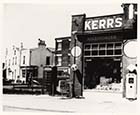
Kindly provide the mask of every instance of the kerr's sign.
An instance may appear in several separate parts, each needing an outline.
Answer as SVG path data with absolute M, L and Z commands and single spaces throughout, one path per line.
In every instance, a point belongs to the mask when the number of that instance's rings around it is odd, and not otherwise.
M 85 23 L 85 31 L 89 31 L 100 30 L 113 29 L 117 28 L 121 28 L 123 24 L 123 15 L 119 14 L 117 15 L 113 15 L 100 17 L 86 18 Z

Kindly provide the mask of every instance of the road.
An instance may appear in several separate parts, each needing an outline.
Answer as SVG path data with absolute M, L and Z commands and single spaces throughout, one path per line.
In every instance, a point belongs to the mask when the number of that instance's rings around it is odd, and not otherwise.
M 114 113 L 112 114 L 119 113 L 131 113 L 136 114 L 137 110 L 138 104 L 137 100 L 133 101 L 130 101 L 124 98 L 122 98 L 122 95 L 118 93 L 104 93 L 88 91 L 85 91 L 84 94 L 85 99 L 74 99 L 76 98 L 71 99 L 63 98 L 59 96 L 51 97 L 53 96 L 43 95 L 3 95 L 3 111 L 12 111 L 29 112 L 27 111 L 34 112 L 43 112 L 62 113 L 105 113 Z

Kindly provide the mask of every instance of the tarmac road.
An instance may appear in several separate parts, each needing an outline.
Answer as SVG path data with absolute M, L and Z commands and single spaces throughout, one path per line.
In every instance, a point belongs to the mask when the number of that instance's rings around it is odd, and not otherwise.
M 41 109 L 35 108 L 37 109 L 33 108 L 25 108 L 27 107 L 23 108 L 25 107 L 21 107 L 7 106 L 3 106 L 3 111 L 14 112 L 51 112 L 64 113 L 74 113 L 71 111 L 61 111 L 53 110 Z
M 42 112 L 61 113 L 99 113 L 97 112 L 104 113 L 128 113 L 132 113 L 136 115 L 137 104 L 137 100 L 133 101 L 130 101 L 124 98 L 123 99 L 121 94 L 111 93 L 104 93 L 88 91 L 85 91 L 84 94 L 85 99 L 74 99 L 76 98 L 70 99 L 61 99 L 63 98 L 59 96 L 55 96 L 41 95 L 3 95 L 3 111 L 8 112 L 18 111 L 19 112 Z

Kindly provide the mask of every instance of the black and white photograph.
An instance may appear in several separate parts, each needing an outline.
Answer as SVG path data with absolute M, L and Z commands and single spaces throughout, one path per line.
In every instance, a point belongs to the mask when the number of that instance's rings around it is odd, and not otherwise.
M 15 0 L 15 2 L 4 2 L 1 4 L 2 30 L 0 54 L 1 62 L 1 83 L 2 81 L 1 90 L 2 90 L 1 99 L 2 113 L 10 112 L 22 112 L 54 114 L 109 114 L 113 115 L 117 114 L 138 115 L 138 103 L 140 99 L 139 95 L 140 87 L 140 81 L 138 77 L 138 28 L 138 2 L 134 1 L 128 2 L 120 0 L 106 2 L 102 0 L 85 1 L 79 0 L 65 1 L 63 0 L 59 2 L 52 0 L 36 2 L 31 1 L 27 2 Z

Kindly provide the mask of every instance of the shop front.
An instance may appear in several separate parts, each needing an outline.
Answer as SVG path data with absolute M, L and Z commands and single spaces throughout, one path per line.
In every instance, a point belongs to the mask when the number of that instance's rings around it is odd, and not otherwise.
M 22 75 L 21 80 L 23 83 L 27 83 L 27 84 L 31 82 L 33 80 L 37 78 L 38 72 L 38 67 L 36 66 L 21 66 L 21 77 Z
M 80 56 L 75 57 L 71 57 L 71 65 L 76 64 L 82 76 L 82 82 L 81 84 L 78 80 L 76 75 L 71 71 L 71 77 L 76 80 L 73 82 L 75 85 L 74 89 L 75 93 L 79 90 L 81 91 L 78 95 L 82 95 L 83 88 L 84 89 L 91 89 L 99 91 L 107 91 L 120 92 L 124 92 L 125 88 L 125 78 L 127 73 L 126 68 L 131 64 L 136 65 L 136 56 L 132 57 L 127 56 L 125 53 L 124 49 L 125 45 L 129 42 L 136 42 L 137 36 L 136 24 L 137 22 L 137 16 L 134 14 L 132 19 L 129 18 L 130 6 L 130 4 L 123 4 L 124 12 L 125 13 L 94 17 L 89 17 L 87 18 L 85 14 L 81 15 L 76 15 L 72 16 L 72 34 L 71 49 L 73 49 L 73 47 L 77 47 L 81 48 L 81 52 Z M 135 12 L 136 8 L 136 4 L 132 4 L 133 8 L 133 13 Z M 75 55 L 79 52 L 75 50 Z

